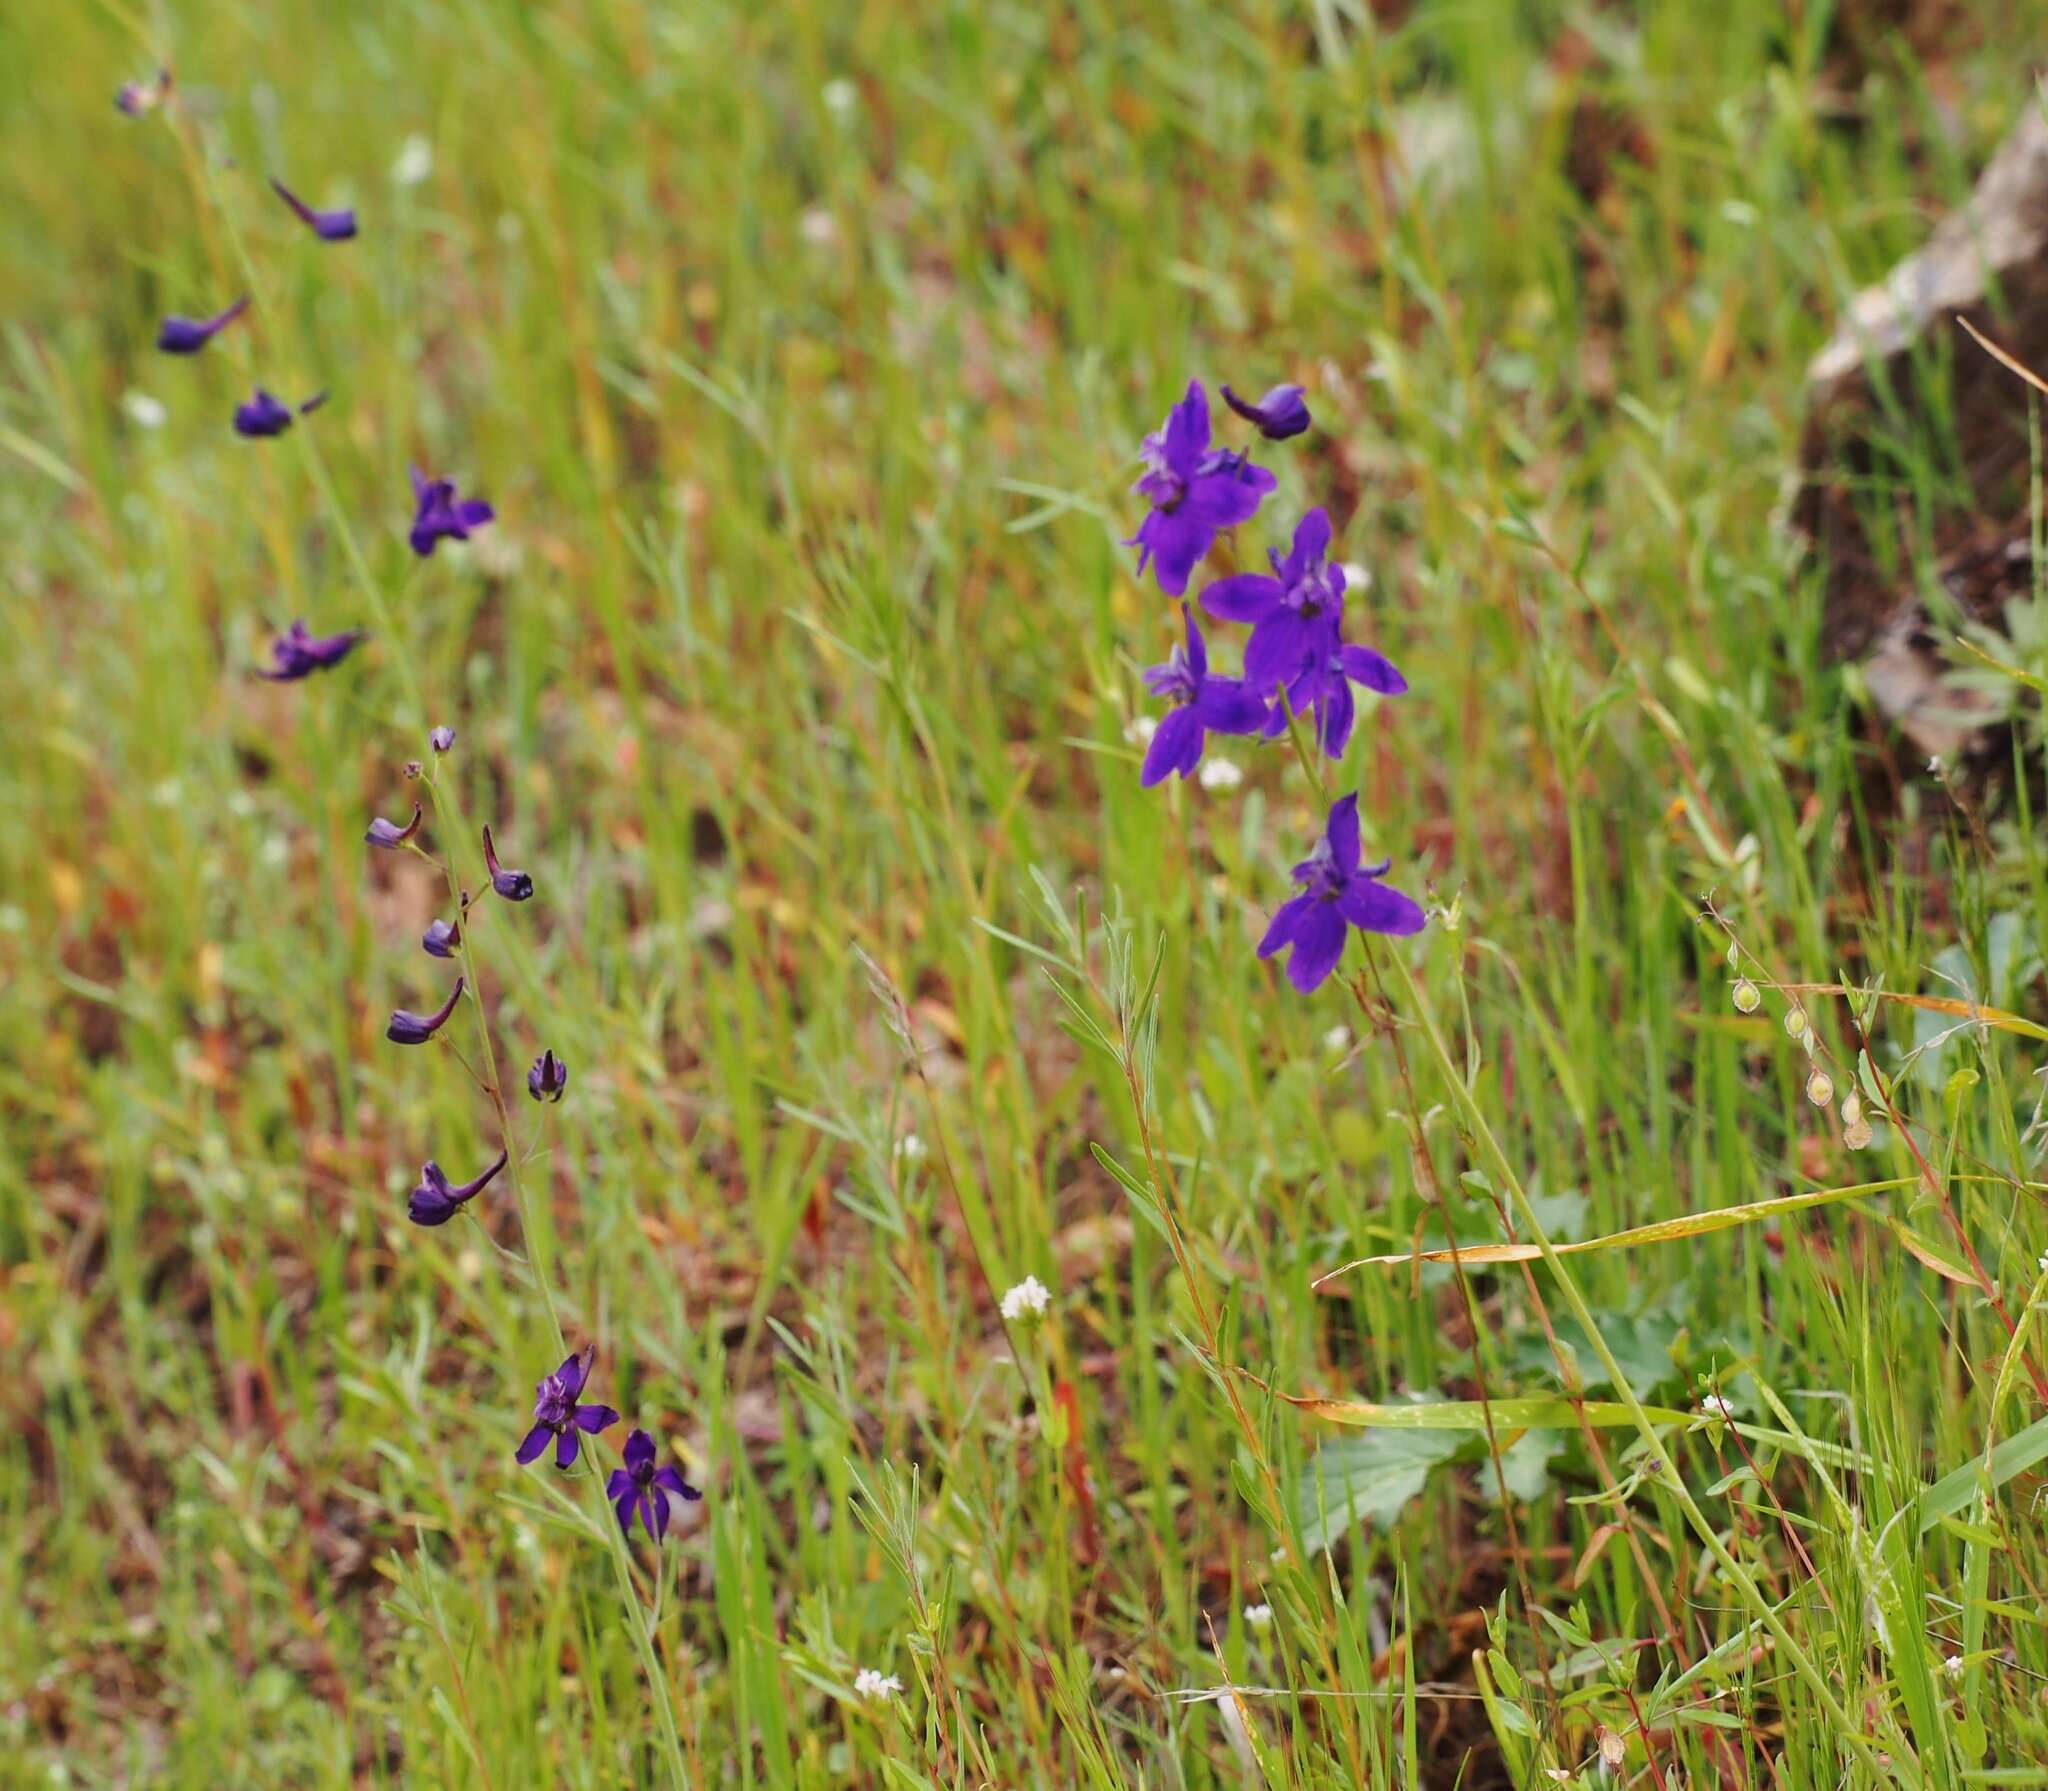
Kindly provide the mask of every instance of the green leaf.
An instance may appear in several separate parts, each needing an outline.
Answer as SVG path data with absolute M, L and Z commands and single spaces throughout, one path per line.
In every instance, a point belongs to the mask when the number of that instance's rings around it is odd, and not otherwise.
M 1349 1533 L 1355 1522 L 1379 1527 L 1391 1523 L 1409 1501 L 1422 1492 L 1432 1467 L 1450 1458 L 1461 1445 L 1457 1436 L 1447 1431 L 1387 1431 L 1361 1438 L 1347 1438 L 1323 1444 L 1304 1471 L 1297 1492 L 1297 1518 L 1304 1546 L 1312 1553 L 1326 1549 Z

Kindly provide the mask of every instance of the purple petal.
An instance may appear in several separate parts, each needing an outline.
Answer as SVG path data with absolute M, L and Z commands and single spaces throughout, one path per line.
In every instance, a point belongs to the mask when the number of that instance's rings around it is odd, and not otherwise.
M 1298 895 L 1284 902 L 1276 912 L 1255 953 L 1261 959 L 1266 959 L 1293 942 L 1303 919 L 1314 904 L 1314 898 L 1304 895 Z
M 1169 412 L 1164 431 L 1163 456 L 1169 466 L 1180 472 L 1189 471 L 1209 446 L 1211 432 L 1210 415 L 1205 390 L 1199 381 L 1191 380 L 1182 401 Z
M 1325 560 L 1332 538 L 1332 526 L 1326 510 L 1319 505 L 1306 513 L 1298 524 L 1293 537 L 1290 563 L 1300 572 Z
M 1262 574 L 1247 573 L 1229 576 L 1211 583 L 1200 592 L 1199 602 L 1206 613 L 1216 620 L 1244 623 L 1259 623 L 1282 601 L 1284 590 L 1278 580 Z
M 648 1525 L 658 1543 L 664 1541 L 670 1513 L 669 1501 L 661 1490 L 651 1490 L 645 1498 L 648 1515 Z
M 1421 931 L 1426 923 L 1425 911 L 1407 895 L 1369 878 L 1357 878 L 1348 883 L 1339 898 L 1339 906 L 1350 923 L 1364 931 L 1406 937 Z
M 1193 568 L 1207 552 L 1216 532 L 1214 524 L 1192 514 L 1185 504 L 1175 511 L 1151 511 L 1131 541 L 1141 546 L 1140 571 L 1149 559 L 1158 588 L 1166 595 L 1178 597 L 1184 593 Z
M 1314 645 L 1315 625 L 1287 607 L 1278 606 L 1255 627 L 1245 649 L 1245 683 L 1263 693 L 1295 678 Z
M 1271 388 L 1256 404 L 1240 399 L 1227 384 L 1221 388 L 1222 396 L 1233 411 L 1254 424 L 1268 440 L 1283 440 L 1304 432 L 1311 424 L 1310 414 L 1304 399 L 1304 390 L 1300 385 L 1284 384 Z
M 1252 519 L 1266 495 L 1274 490 L 1278 482 L 1271 472 L 1247 462 L 1236 462 L 1229 468 L 1201 475 L 1193 481 L 1178 511 L 1215 528 L 1232 527 Z
M 605 1490 L 607 1498 L 615 1500 L 622 1498 L 634 1490 L 634 1483 L 631 1476 L 623 1469 L 613 1469 L 609 1475 Z
M 1183 776 L 1199 761 L 1202 749 L 1203 726 L 1191 705 L 1172 710 L 1160 723 L 1153 737 L 1141 770 L 1141 787 L 1152 787 L 1177 772 Z
M 1339 665 L 1345 677 L 1383 695 L 1398 695 L 1407 691 L 1408 685 L 1402 674 L 1385 656 L 1370 648 L 1358 645 L 1343 645 L 1338 650 Z
M 654 1483 L 665 1488 L 683 1499 L 693 1501 L 701 1499 L 701 1492 L 685 1480 L 678 1470 L 671 1465 L 665 1464 L 654 1474 Z
M 1189 667 L 1197 684 L 1207 676 L 1208 659 L 1205 641 L 1195 623 L 1190 607 L 1184 601 L 1181 607 L 1184 623 L 1187 656 Z
M 565 1397 L 572 1401 L 585 1385 L 591 1359 L 583 1352 L 575 1352 L 565 1359 L 558 1370 L 556 1376 Z
M 459 528 L 465 532 L 492 522 L 496 514 L 490 502 L 478 499 L 470 499 L 454 504 L 454 515 Z
M 1299 992 L 1310 993 L 1331 974 L 1341 956 L 1348 933 L 1344 918 L 1335 903 L 1315 900 L 1297 928 L 1293 949 L 1287 965 L 1288 979 Z
M 1355 713 L 1355 703 L 1349 684 L 1341 678 L 1331 682 L 1323 692 L 1319 706 L 1320 730 L 1324 752 L 1332 759 L 1342 758 L 1353 728 Z
M 588 1434 L 597 1434 L 620 1421 L 620 1413 L 607 1405 L 593 1403 L 578 1406 L 573 1413 L 573 1420 L 577 1427 Z
M 1358 799 L 1355 793 L 1342 798 L 1332 806 L 1328 819 L 1326 833 L 1332 851 L 1335 867 L 1340 879 L 1349 879 L 1358 872 L 1360 861 L 1360 833 L 1357 812 Z
M 572 1466 L 577 1458 L 580 1445 L 580 1436 L 573 1427 L 559 1433 L 556 1445 L 556 1465 L 559 1470 L 566 1470 Z
M 624 1535 L 630 1538 L 633 1515 L 637 1501 L 637 1492 L 629 1485 L 627 1492 L 615 1499 L 615 1509 Z
M 1244 735 L 1260 732 L 1266 726 L 1268 711 L 1266 701 L 1241 680 L 1211 677 L 1205 683 L 1191 707 L 1205 728 L 1222 733 Z
M 516 1460 L 522 1465 L 530 1464 L 543 1452 L 552 1433 L 545 1423 L 536 1423 L 528 1433 L 516 1451 Z
M 651 1467 L 656 1457 L 656 1446 L 650 1434 L 642 1428 L 636 1428 L 630 1434 L 623 1448 L 623 1455 L 627 1471 L 638 1478 L 644 1469 Z

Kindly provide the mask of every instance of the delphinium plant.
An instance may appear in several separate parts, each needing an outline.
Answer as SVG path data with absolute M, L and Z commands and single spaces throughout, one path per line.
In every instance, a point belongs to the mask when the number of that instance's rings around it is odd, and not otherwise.
M 450 913 L 430 923 L 419 942 L 422 955 L 455 969 L 443 999 L 424 1011 L 394 1006 L 384 1032 L 392 1046 L 454 1050 L 488 1108 L 498 1142 L 494 1158 L 460 1181 L 429 1154 L 407 1199 L 406 1216 L 418 1228 L 473 1222 L 502 1188 L 517 1217 L 519 1250 L 491 1245 L 536 1294 L 544 1327 L 519 1354 L 558 1365 L 539 1374 L 514 1459 L 522 1466 L 566 1476 L 592 1506 L 586 1532 L 606 1539 L 630 1635 L 649 1685 L 669 1778 L 679 1789 L 689 1782 L 667 1677 L 655 1646 L 663 1576 L 656 1570 L 645 1595 L 632 1551 L 635 1527 L 657 1548 L 664 1540 L 676 1504 L 701 1498 L 648 1428 L 633 1427 L 609 1473 L 599 1457 L 603 1438 L 623 1423 L 619 1410 L 591 1396 L 600 1381 L 596 1346 L 573 1335 L 546 1251 L 547 1229 L 535 1223 L 531 1171 L 546 1149 L 547 1119 L 569 1089 L 569 1065 L 549 1046 L 538 1051 L 524 1080 L 535 1123 L 518 1125 L 487 1002 L 480 938 L 490 908 L 510 914 L 538 896 L 535 877 L 501 859 L 490 823 L 468 832 L 454 777 L 445 774 L 457 733 L 443 723 L 430 729 L 426 758 L 407 762 L 403 774 L 422 794 L 403 821 L 375 816 L 363 834 L 368 847 L 421 858 L 445 884 Z M 249 288 L 209 317 L 165 317 L 156 344 L 167 356 L 198 356 L 261 304 L 260 274 L 214 171 L 223 165 L 198 120 L 178 105 L 169 70 L 153 84 L 123 87 L 115 104 L 128 117 L 160 114 L 185 136 L 198 202 L 218 206 L 240 259 Z M 326 390 L 291 405 L 258 381 L 230 418 L 235 434 L 256 443 L 295 433 L 344 553 L 380 631 L 390 632 L 391 612 L 309 431 L 294 426 L 328 402 Z M 414 513 L 406 540 L 422 562 L 447 541 L 465 542 L 496 517 L 488 500 L 462 496 L 455 480 L 410 469 Z M 260 678 L 297 684 L 342 667 L 371 633 L 355 624 L 321 634 L 299 618 L 274 640 Z M 360 234 L 353 208 L 315 209 L 273 177 L 274 195 L 325 245 L 347 244 Z M 431 849 L 428 828 L 446 822 L 450 839 L 476 838 L 476 877 L 464 874 L 454 848 Z M 425 713 L 425 694 L 402 653 L 395 662 L 411 710 Z M 467 1013 L 473 1041 L 467 1056 L 453 1045 L 459 1015 Z

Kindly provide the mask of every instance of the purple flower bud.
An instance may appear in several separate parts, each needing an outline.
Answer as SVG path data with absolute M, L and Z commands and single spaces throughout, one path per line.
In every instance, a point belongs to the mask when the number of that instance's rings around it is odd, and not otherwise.
M 411 1192 L 408 1203 L 408 1215 L 412 1222 L 424 1226 L 443 1225 L 504 1169 L 508 1156 L 502 1149 L 495 1162 L 469 1183 L 451 1184 L 438 1164 L 430 1160 L 423 1166 L 421 1183 Z
M 402 1008 L 393 1012 L 387 1027 L 387 1039 L 397 1044 L 416 1045 L 430 1041 L 451 1016 L 464 991 L 465 979 L 460 975 L 444 1005 L 426 1016 Z
M 412 840 L 420 831 L 423 821 L 422 807 L 416 803 L 410 820 L 402 827 L 382 817 L 375 817 L 364 835 L 366 843 L 380 848 L 395 850 Z
M 119 111 L 128 117 L 137 117 L 157 108 L 167 101 L 172 85 L 172 77 L 168 68 L 162 68 L 153 83 L 126 82 L 118 89 L 114 103 Z
M 444 754 L 451 750 L 455 743 L 456 737 L 454 730 L 446 726 L 437 726 L 430 732 L 430 745 L 435 753 Z
M 416 466 L 410 472 L 418 508 L 408 539 L 415 554 L 429 558 L 441 539 L 468 540 L 470 531 L 494 520 L 494 509 L 484 500 L 457 500 L 455 481 L 447 479 L 430 480 Z
M 422 938 L 422 949 L 429 955 L 443 960 L 456 957 L 461 938 L 459 923 L 453 924 L 436 918 L 427 928 Z
M 235 432 L 247 438 L 268 438 L 282 435 L 294 421 L 294 410 L 267 390 L 257 387 L 251 400 L 237 407 L 232 417 Z M 325 402 L 327 394 L 321 391 L 297 406 L 297 415 L 308 414 Z
M 530 1097 L 538 1102 L 545 1100 L 559 1102 L 566 1088 L 567 1074 L 565 1063 L 554 1054 L 551 1049 L 547 1049 L 531 1066 L 527 1081 Z
M 487 824 L 483 829 L 483 843 L 486 862 L 495 892 L 508 901 L 519 902 L 529 899 L 534 892 L 533 879 L 523 870 L 501 869 L 495 854 L 490 828 Z
M 364 631 L 353 629 L 326 636 L 312 636 L 304 620 L 295 620 L 287 631 L 272 643 L 273 667 L 268 670 L 259 669 L 257 675 L 272 681 L 295 681 L 339 664 L 365 636 Z
M 1261 435 L 1270 440 L 1284 440 L 1304 432 L 1310 427 L 1311 418 L 1301 385 L 1274 386 L 1255 404 L 1242 400 L 1226 385 L 1220 388 L 1226 404 L 1236 413 L 1257 427 Z
M 295 214 L 323 241 L 336 242 L 348 240 L 357 234 L 357 222 L 354 210 L 344 209 L 318 211 L 307 206 L 273 176 L 270 182 L 274 190 Z
M 249 308 L 250 300 L 246 295 L 211 319 L 195 320 L 174 316 L 166 318 L 161 325 L 157 345 L 163 352 L 182 355 L 196 354 L 204 348 L 216 334 L 238 318 Z

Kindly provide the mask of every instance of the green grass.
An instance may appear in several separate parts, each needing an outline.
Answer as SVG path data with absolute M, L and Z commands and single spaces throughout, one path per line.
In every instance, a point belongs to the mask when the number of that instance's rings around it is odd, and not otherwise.
M 1809 1102 L 1782 995 L 1736 1014 L 1708 890 L 1761 978 L 1981 996 L 2040 1019 L 2048 853 L 2016 807 L 1989 816 L 1992 851 L 1931 785 L 1888 820 L 1861 806 L 1870 740 L 1855 680 L 1820 659 L 1818 582 L 1772 524 L 1802 425 L 1801 371 L 1849 293 L 1917 244 L 2020 111 L 2047 5 L 1945 44 L 1755 0 L 1614 12 L 1421 1 L 1396 25 L 1355 6 L 378 4 L 49 9 L 0 22 L 0 629 L 0 1779 L 9 1784 L 670 1786 L 657 1700 L 670 1700 L 690 1786 L 1299 1787 L 1591 1783 L 1608 1733 L 1632 1784 L 1816 1787 L 2048 1782 L 2048 1569 L 2025 1444 L 1980 1492 L 1969 1465 L 2043 1417 L 2025 1357 L 1960 1262 L 1959 1227 L 2017 1318 L 2043 1279 L 2035 1038 L 1942 1023 L 1886 1006 L 1869 1025 L 1925 1167 L 1869 1092 L 1870 1149 Z M 1369 841 L 1451 918 L 1304 1001 L 1252 954 L 1319 815 L 1292 757 L 1238 746 L 1242 790 L 1141 792 L 1124 731 L 1176 619 L 1129 563 L 1131 448 L 1189 376 L 1309 384 L 1319 432 L 1270 455 L 1283 487 L 1239 552 L 1322 500 L 1376 588 L 1358 619 L 1414 686 L 1364 719 L 1338 781 L 1363 791 Z M 403 1200 L 426 1156 L 467 1177 L 495 1153 L 494 1116 L 451 1051 L 387 1047 L 382 1016 L 446 988 L 415 937 L 446 900 L 425 867 L 359 845 L 437 721 L 461 735 L 439 781 L 541 886 L 471 929 L 507 1075 L 550 1043 L 573 1070 L 526 1174 L 534 1236 L 500 1191 L 477 1227 L 411 1228 Z M 553 1263 L 564 1330 L 599 1345 L 601 1389 L 709 1489 L 661 1554 L 634 1545 L 662 1680 L 651 1689 L 588 1505 L 510 1458 L 555 1345 L 525 1253 Z M 1577 1238 L 1863 1181 L 1894 1187 L 1679 1241 L 1502 1266 L 1329 1269 L 1428 1242 Z M 407 553 L 409 459 L 493 498 L 503 519 L 465 555 Z M 274 625 L 376 627 L 343 671 L 293 687 L 253 679 Z M 1390 1405 L 1485 1395 L 1507 1487 L 1479 1430 L 1358 1426 L 1287 1396 Z M 243 444 L 225 420 L 251 381 L 336 399 L 290 439 Z M 360 241 L 323 249 L 261 190 L 266 171 L 363 211 Z M 195 362 L 152 352 L 157 317 L 213 311 L 248 283 L 262 302 Z M 128 122 L 110 93 L 164 59 L 190 109 Z M 1904 505 L 1951 501 L 1938 434 L 1897 449 Z M 1056 1290 L 1052 1323 L 1006 1334 L 995 1301 L 1029 1272 Z M 1840 1089 L 1855 1051 L 1847 1003 L 1807 998 Z M 428 837 L 477 882 L 475 836 L 437 814 Z M 1575 185 L 1574 117 L 1620 144 Z M 1739 1425 L 1672 1420 L 1718 1383 Z M 901 1676 L 900 1702 L 856 1700 L 861 1667 Z

